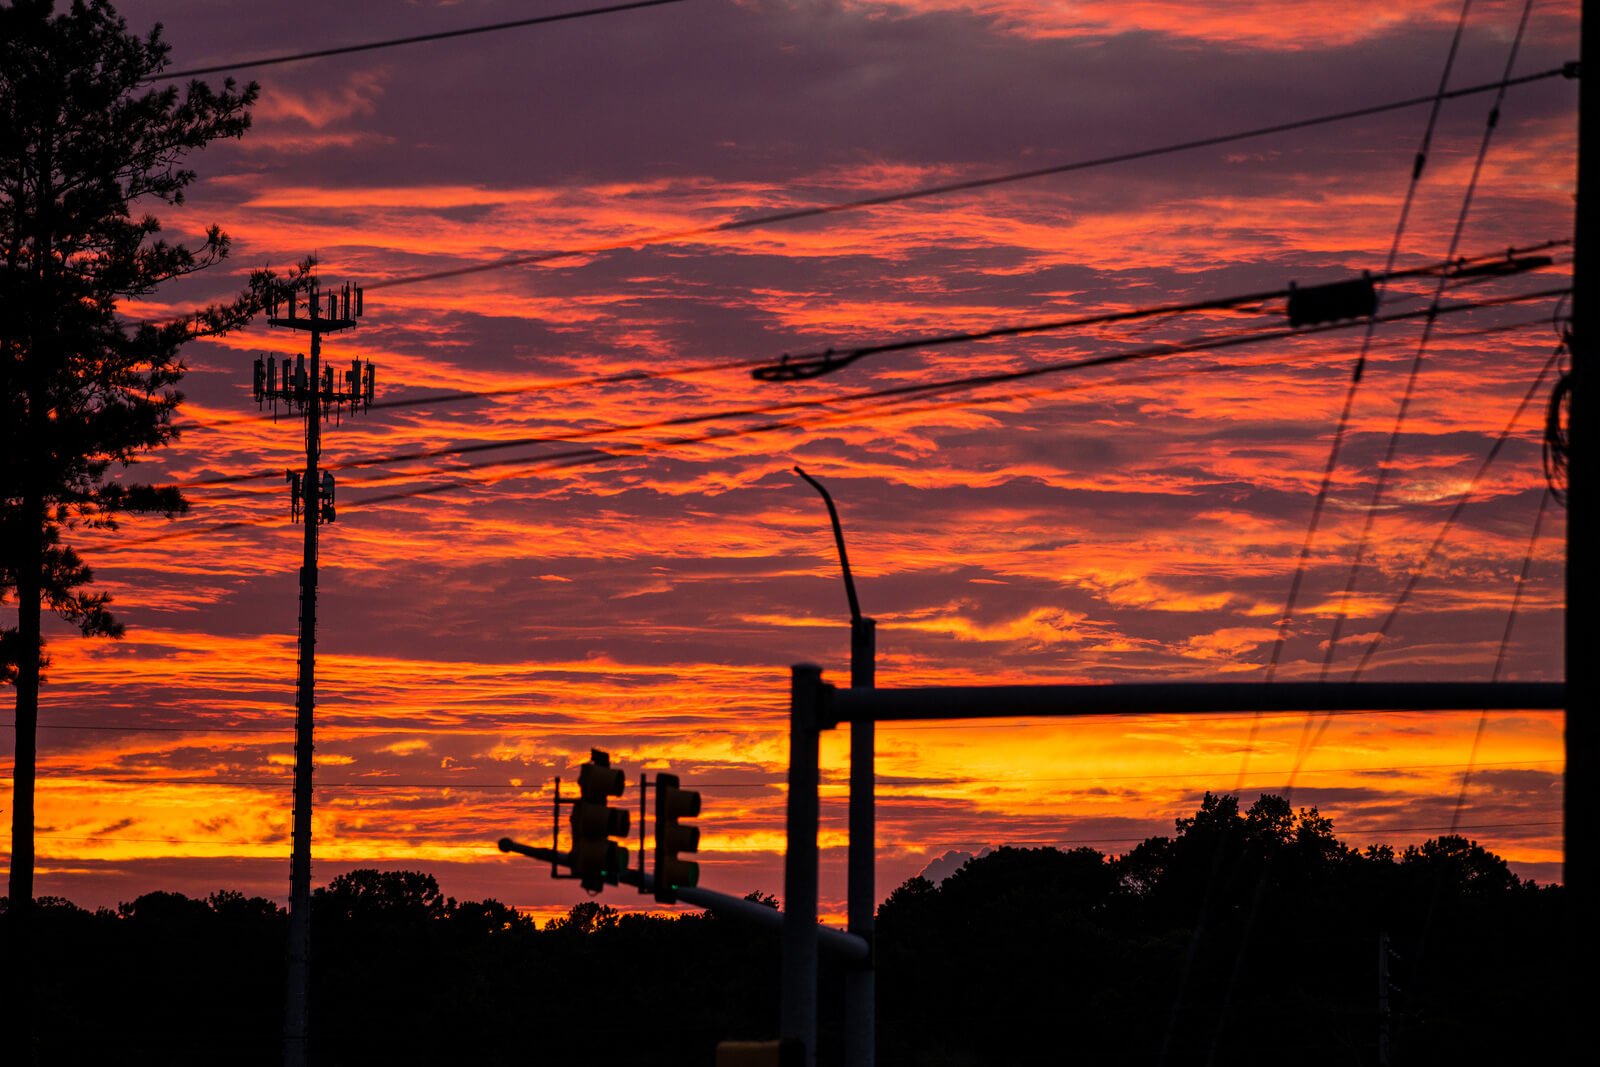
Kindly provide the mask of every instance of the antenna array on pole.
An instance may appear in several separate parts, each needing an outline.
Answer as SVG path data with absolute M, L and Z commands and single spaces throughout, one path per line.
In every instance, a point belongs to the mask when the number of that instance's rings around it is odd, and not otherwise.
M 310 332 L 309 356 L 285 357 L 281 364 L 271 355 L 254 360 L 254 398 L 260 408 L 270 404 L 275 417 L 280 403 L 290 412 L 305 416 L 305 467 L 286 472 L 293 520 L 304 520 L 304 547 L 300 578 L 299 661 L 297 699 L 288 958 L 285 1004 L 285 1067 L 304 1067 L 309 1058 L 310 860 L 318 527 L 336 520 L 333 473 L 319 469 L 321 423 L 331 414 L 337 419 L 347 406 L 352 414 L 370 409 L 375 393 L 375 371 L 372 363 L 352 360 L 350 370 L 338 375 L 331 364 L 323 368 L 320 359 L 321 335 L 354 327 L 363 312 L 362 289 L 347 283 L 335 290 L 278 290 L 266 306 L 270 325 Z

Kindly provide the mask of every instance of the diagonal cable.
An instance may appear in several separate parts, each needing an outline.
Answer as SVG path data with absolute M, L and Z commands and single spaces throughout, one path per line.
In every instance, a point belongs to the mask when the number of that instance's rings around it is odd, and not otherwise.
M 595 245 L 514 256 L 480 263 L 376 281 L 363 286 L 367 291 L 422 283 L 509 268 L 632 248 L 834 215 L 850 211 L 975 190 L 1166 155 L 1324 125 L 1434 103 L 1438 93 L 1378 105 L 1111 155 L 1027 170 L 939 184 L 841 202 L 773 212 L 680 229 L 621 238 Z M 1575 78 L 1578 70 L 1574 62 L 1503 82 L 1486 83 L 1445 92 L 1442 99 L 1451 99 L 1556 77 Z
M 1377 319 L 1377 301 L 1381 296 L 1381 280 L 1376 290 L 1373 312 L 1368 318 L 1360 353 L 1354 366 L 1291 583 L 1264 679 L 1271 683 L 1277 671 L 1346 434 Z M 1392 269 L 1402 241 L 1417 187 L 1427 161 L 1428 153 L 1472 1 L 1464 0 L 1435 92 L 1385 264 L 1385 274 Z M 1229 982 L 1208 1053 L 1208 1066 L 1215 1058 L 1248 943 L 1249 922 Z M 1192 939 L 1169 1024 L 1162 1057 L 1164 1063 L 1204 923 L 1204 908 Z M 1259 735 L 1261 718 L 1259 712 L 1253 719 L 1241 761 L 1238 784 L 1242 785 Z M 1250 915 L 1252 923 L 1267 873 L 1264 868 L 1253 899 Z M 1312 721 L 1308 718 L 1302 732 L 1296 772 L 1306 752 L 1307 729 Z M 1213 889 L 1208 882 L 1206 906 L 1210 904 Z M 1219 864 L 1213 863 L 1212 878 L 1214 882 Z M 1221 855 L 1220 841 L 1216 855 Z
M 1351 681 L 1358 680 L 1417 586 L 1485 474 L 1514 430 L 1515 425 L 1529 405 L 1561 353 L 1560 347 L 1546 362 L 1532 385 L 1527 391 L 1510 419 L 1481 462 L 1465 490 L 1461 493 L 1431 545 L 1414 569 L 1392 608 L 1371 640 L 1352 674 Z
M 570 11 L 453 30 L 428 33 L 278 56 L 266 57 L 151 75 L 145 81 L 169 80 L 249 68 L 277 65 L 317 58 L 356 53 L 570 20 L 682 2 L 682 0 L 634 0 L 630 2 L 595 8 Z
M 1334 620 L 1319 677 L 1325 680 L 1335 658 L 1350 599 L 1354 592 L 1379 509 L 1432 332 L 1433 319 L 1430 315 L 1425 324 L 1410 370 L 1383 459 L 1380 463 L 1374 488 Z M 1499 120 L 1500 109 L 1527 24 L 1533 0 L 1525 0 L 1517 31 L 1511 45 L 1498 92 L 1487 118 L 1470 179 L 1454 226 L 1446 259 L 1455 257 L 1491 141 Z M 1437 285 L 1432 306 L 1436 309 L 1444 288 Z

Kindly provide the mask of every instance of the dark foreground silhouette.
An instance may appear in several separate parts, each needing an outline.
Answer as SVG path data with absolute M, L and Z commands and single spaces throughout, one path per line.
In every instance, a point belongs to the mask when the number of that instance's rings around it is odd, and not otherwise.
M 1379 1062 L 1379 934 L 1390 935 L 1389 1059 L 1393 1064 L 1535 1062 L 1551 1057 L 1558 1038 L 1561 889 L 1519 881 L 1502 860 L 1461 837 L 1445 836 L 1397 854 L 1385 846 L 1358 852 L 1339 842 L 1329 821 L 1268 794 L 1242 813 L 1233 797 L 1208 795 L 1198 813 L 1114 860 L 1091 849 L 995 849 L 937 885 L 916 877 L 895 890 L 878 911 L 879 1062 L 886 1065 L 1061 1063 L 1369 1064 Z M 318 890 L 314 901 L 312 1051 L 318 1065 L 559 1062 L 562 1058 L 709 1065 L 718 1039 L 773 1037 L 777 1027 L 778 939 L 712 915 L 620 915 L 597 898 L 542 928 L 496 900 L 456 903 L 425 873 L 357 870 Z M 280 1054 L 286 916 L 272 902 L 222 890 L 203 901 L 160 891 L 96 914 L 48 897 L 35 910 L 43 967 L 35 982 L 40 1063 L 277 1064 Z M 824 965 L 822 1062 L 837 1061 L 840 975 Z

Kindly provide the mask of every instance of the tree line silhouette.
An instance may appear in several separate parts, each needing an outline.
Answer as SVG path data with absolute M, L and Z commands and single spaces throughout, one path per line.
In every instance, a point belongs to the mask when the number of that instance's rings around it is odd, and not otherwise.
M 1090 849 L 1000 848 L 970 861 L 940 884 L 912 877 L 880 905 L 877 929 L 879 1063 L 890 1064 L 1105 1063 L 1378 1063 L 1380 934 L 1389 942 L 1389 1063 L 1536 1061 L 1556 1047 L 1562 889 L 1519 879 L 1501 858 L 1454 834 L 1403 849 L 1346 846 L 1325 817 L 1266 793 L 1242 812 L 1235 796 L 1206 794 L 1197 812 L 1117 858 Z M 495 900 L 456 902 L 425 872 L 362 869 L 341 875 L 314 894 L 313 1055 L 319 1064 L 519 1063 L 555 1057 L 643 1058 L 652 1064 L 710 1064 L 719 1039 L 773 1037 L 778 1027 L 778 938 L 710 913 L 621 913 L 597 897 L 542 925 Z M 93 913 L 55 897 L 35 901 L 40 953 L 34 983 L 40 1063 L 278 1063 L 287 917 L 273 901 L 224 890 L 202 900 L 160 891 Z M 821 1063 L 837 1059 L 841 975 L 823 962 Z

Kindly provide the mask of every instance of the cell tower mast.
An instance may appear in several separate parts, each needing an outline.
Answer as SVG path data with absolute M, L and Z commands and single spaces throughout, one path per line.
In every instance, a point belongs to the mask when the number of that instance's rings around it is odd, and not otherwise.
M 337 290 L 281 294 L 268 308 L 270 325 L 310 332 L 310 358 L 283 359 L 281 377 L 274 357 L 258 358 L 253 369 L 257 406 L 285 404 L 289 411 L 299 408 L 305 417 L 305 470 L 287 471 L 293 519 L 304 518 L 304 548 L 300 579 L 298 669 L 290 903 L 284 1039 L 284 1067 L 305 1067 L 308 1059 L 310 935 L 310 873 L 318 540 L 318 526 L 336 521 L 333 473 L 318 470 L 321 422 L 349 405 L 350 413 L 369 408 L 376 388 L 373 364 L 354 361 L 339 383 L 332 366 L 321 367 L 321 335 L 354 327 L 362 313 L 362 289 L 346 284 Z

